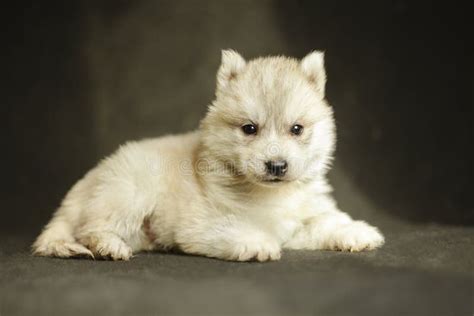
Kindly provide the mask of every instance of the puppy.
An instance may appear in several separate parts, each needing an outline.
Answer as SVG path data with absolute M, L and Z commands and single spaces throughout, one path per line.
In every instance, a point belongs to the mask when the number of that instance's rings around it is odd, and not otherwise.
M 34 254 L 41 256 L 71 257 L 84 256 L 117 260 L 129 260 L 136 252 L 157 249 L 178 249 L 186 253 L 228 260 L 243 261 L 256 260 L 260 261 L 279 260 L 282 249 L 295 249 L 360 251 L 377 248 L 384 243 L 384 238 L 376 228 L 362 221 L 355 221 L 348 215 L 339 210 L 330 194 L 332 190 L 326 177 L 335 147 L 335 126 L 332 109 L 325 98 L 326 77 L 323 52 L 314 51 L 300 61 L 284 57 L 260 58 L 246 62 L 235 50 L 222 51 L 222 60 L 217 76 L 216 96 L 198 130 L 184 135 L 169 136 L 127 143 L 89 172 L 71 188 L 51 220 L 32 246 Z

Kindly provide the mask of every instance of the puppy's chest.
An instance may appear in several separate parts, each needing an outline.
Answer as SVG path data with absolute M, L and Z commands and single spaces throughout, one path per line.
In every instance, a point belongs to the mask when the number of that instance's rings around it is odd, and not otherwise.
M 272 201 L 268 201 L 259 205 L 255 205 L 256 209 L 252 210 L 252 220 L 260 227 L 264 229 L 282 241 L 289 239 L 293 235 L 294 231 L 302 225 L 302 216 L 301 211 L 305 203 L 305 198 L 304 194 L 292 194 Z

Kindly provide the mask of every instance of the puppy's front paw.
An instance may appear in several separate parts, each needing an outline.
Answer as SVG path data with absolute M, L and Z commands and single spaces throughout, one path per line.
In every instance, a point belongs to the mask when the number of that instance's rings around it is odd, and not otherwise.
M 128 261 L 132 256 L 132 250 L 123 240 L 116 236 L 112 234 L 96 234 L 85 237 L 81 240 L 94 254 L 97 257 L 105 259 L 120 260 Z
M 100 255 L 103 258 L 109 258 L 115 261 L 120 260 L 128 261 L 132 256 L 132 251 L 129 246 L 122 242 L 109 242 L 106 241 L 98 243 L 96 249 L 96 253 Z
M 281 249 L 280 245 L 276 242 L 271 240 L 248 240 L 244 242 L 239 242 L 235 245 L 233 250 L 228 259 L 228 260 L 241 261 L 249 261 L 256 260 L 261 262 L 268 261 L 273 261 L 281 259 Z
M 373 227 L 362 221 L 355 221 L 340 227 L 331 239 L 329 243 L 330 249 L 335 250 L 349 251 L 353 252 L 356 251 L 371 250 L 380 247 L 384 242 L 384 238 L 377 228 Z

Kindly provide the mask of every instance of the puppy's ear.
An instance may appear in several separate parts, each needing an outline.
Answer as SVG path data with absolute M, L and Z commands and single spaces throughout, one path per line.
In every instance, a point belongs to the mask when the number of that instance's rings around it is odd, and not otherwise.
M 325 96 L 326 74 L 324 63 L 324 52 L 320 51 L 313 51 L 304 57 L 300 62 L 300 66 L 304 74 L 307 76 L 308 80 L 314 84 L 316 88 L 316 90 L 321 96 L 323 99 Z
M 226 87 L 231 81 L 235 79 L 245 66 L 246 62 L 242 56 L 233 50 L 222 50 L 221 64 L 217 74 L 217 88 L 222 89 Z

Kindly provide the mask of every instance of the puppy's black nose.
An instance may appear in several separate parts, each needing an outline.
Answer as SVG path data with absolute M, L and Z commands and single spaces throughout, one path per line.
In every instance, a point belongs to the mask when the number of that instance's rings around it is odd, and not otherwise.
M 268 161 L 265 163 L 267 170 L 268 173 L 274 176 L 280 177 L 284 175 L 287 172 L 288 166 L 287 162 L 283 160 L 280 160 L 276 161 Z

